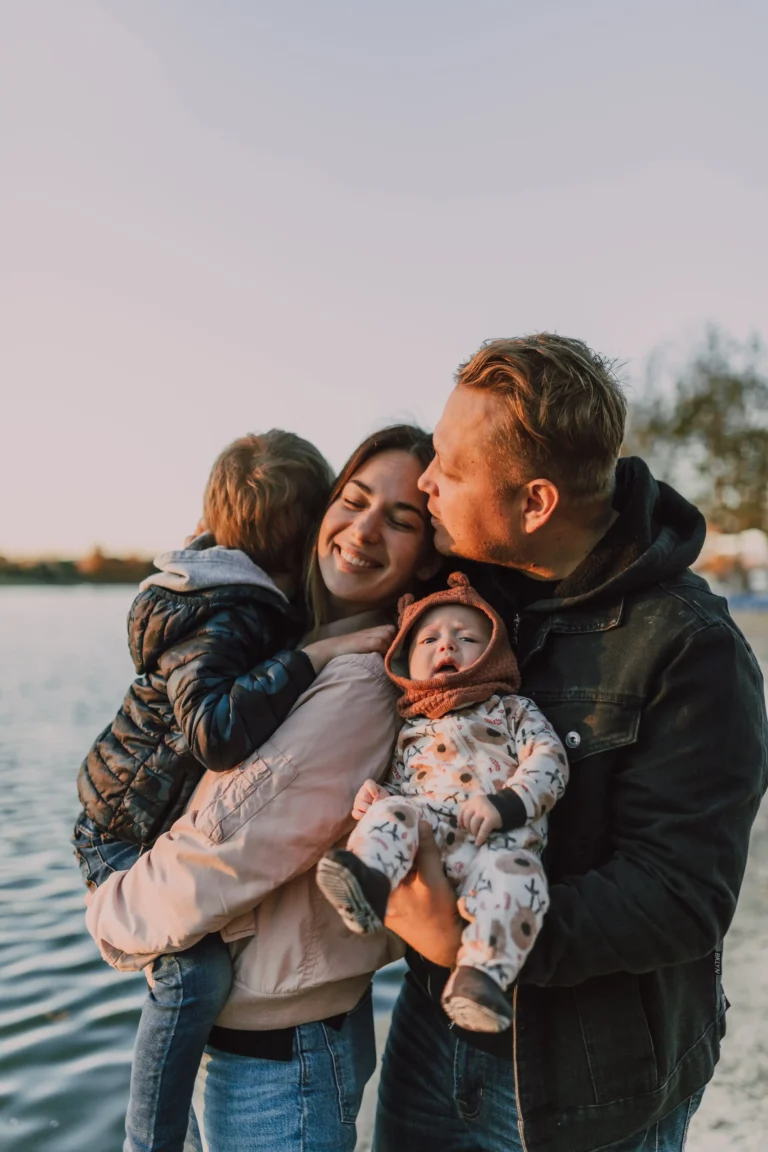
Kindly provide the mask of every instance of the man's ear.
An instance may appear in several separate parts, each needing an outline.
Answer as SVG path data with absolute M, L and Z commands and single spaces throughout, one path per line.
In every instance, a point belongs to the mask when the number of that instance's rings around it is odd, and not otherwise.
M 547 479 L 535 479 L 525 484 L 524 502 L 522 510 L 523 527 L 527 534 L 531 534 L 545 525 L 550 519 L 559 503 L 559 490 L 553 482 Z

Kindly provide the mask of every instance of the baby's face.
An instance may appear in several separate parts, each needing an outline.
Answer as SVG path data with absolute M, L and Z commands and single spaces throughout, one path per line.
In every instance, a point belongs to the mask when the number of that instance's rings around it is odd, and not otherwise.
M 409 675 L 412 680 L 428 680 L 440 674 L 461 671 L 476 662 L 487 647 L 492 635 L 492 625 L 490 619 L 478 609 L 460 605 L 438 605 L 423 616 L 415 629 L 409 653 Z

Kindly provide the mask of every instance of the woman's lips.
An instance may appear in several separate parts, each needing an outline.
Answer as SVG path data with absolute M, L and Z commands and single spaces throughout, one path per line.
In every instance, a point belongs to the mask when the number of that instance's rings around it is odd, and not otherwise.
M 381 567 L 382 566 L 379 562 L 372 560 L 353 549 L 335 544 L 334 551 L 338 566 L 346 571 L 358 573 L 364 571 L 370 571 Z

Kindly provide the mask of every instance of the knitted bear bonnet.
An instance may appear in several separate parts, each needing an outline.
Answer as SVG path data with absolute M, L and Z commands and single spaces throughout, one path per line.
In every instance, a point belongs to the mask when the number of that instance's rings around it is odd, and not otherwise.
M 399 630 L 385 658 L 385 668 L 391 680 L 403 692 L 397 706 L 400 715 L 406 718 L 422 715 L 435 720 L 451 711 L 484 701 L 495 695 L 514 694 L 519 687 L 520 679 L 517 662 L 510 646 L 505 625 L 497 613 L 471 586 L 466 575 L 457 572 L 448 577 L 448 588 L 417 601 L 408 593 L 398 602 Z M 492 626 L 492 634 L 486 649 L 472 665 L 458 672 L 441 673 L 428 680 L 411 680 L 408 675 L 408 639 L 417 623 L 425 614 L 441 604 L 455 604 L 477 609 L 487 616 Z

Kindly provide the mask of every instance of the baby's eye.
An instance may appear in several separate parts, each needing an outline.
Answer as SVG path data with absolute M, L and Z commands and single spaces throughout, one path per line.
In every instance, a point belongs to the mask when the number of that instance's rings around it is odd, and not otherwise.
M 434 637 L 426 637 L 422 639 L 421 643 L 424 644 L 428 644 L 435 643 L 436 638 Z
M 469 636 L 465 636 L 460 638 L 464 642 L 473 644 L 478 643 L 477 639 L 473 637 Z

